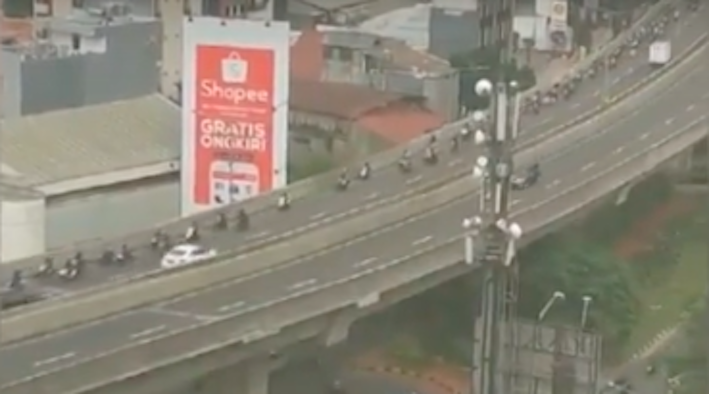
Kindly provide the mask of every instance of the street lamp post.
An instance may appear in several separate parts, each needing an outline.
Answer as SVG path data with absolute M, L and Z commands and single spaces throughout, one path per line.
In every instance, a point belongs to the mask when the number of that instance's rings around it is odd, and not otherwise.
M 564 301 L 566 297 L 564 293 L 560 291 L 555 291 L 552 295 L 547 302 L 539 312 L 537 318 L 538 322 L 543 321 L 547 314 L 557 301 Z
M 592 297 L 587 295 L 582 297 L 583 305 L 581 317 L 581 326 L 582 330 L 585 330 L 587 325 L 588 314 L 591 302 L 592 302 Z

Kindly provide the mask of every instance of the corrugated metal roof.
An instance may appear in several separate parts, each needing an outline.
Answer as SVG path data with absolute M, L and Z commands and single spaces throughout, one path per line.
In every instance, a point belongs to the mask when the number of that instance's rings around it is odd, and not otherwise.
M 370 33 L 401 40 L 414 49 L 427 51 L 429 47 L 429 30 L 430 12 L 431 6 L 427 4 L 419 4 L 414 6 L 394 10 L 371 18 L 359 25 L 362 30 Z
M 153 95 L 142 98 L 49 113 L 4 121 L 0 136 L 0 156 L 4 164 L 21 175 L 25 184 L 36 186 L 124 169 L 153 164 L 177 159 L 179 155 L 181 118 L 179 108 L 161 96 Z

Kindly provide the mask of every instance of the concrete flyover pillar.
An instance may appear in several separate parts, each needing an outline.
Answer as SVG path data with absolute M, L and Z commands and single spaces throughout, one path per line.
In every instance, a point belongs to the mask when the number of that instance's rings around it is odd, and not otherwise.
M 355 313 L 345 311 L 340 313 L 339 313 L 333 318 L 331 323 L 324 335 L 323 340 L 325 347 L 332 347 L 345 341 L 348 336 L 350 328 L 356 318 Z
M 271 363 L 266 359 L 255 360 L 249 361 L 246 376 L 246 389 L 245 394 L 268 394 L 269 390 L 269 381 L 271 369 Z

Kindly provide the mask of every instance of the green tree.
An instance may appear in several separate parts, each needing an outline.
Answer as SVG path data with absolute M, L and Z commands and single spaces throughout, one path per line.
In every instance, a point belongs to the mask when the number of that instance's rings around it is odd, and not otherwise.
M 627 339 L 636 320 L 638 304 L 633 291 L 627 265 L 607 249 L 569 236 L 559 235 L 552 235 L 532 245 L 521 253 L 520 284 L 520 312 L 530 318 L 534 318 L 555 290 L 566 294 L 566 300 L 554 307 L 554 317 L 570 324 L 579 324 L 582 307 L 582 297 L 591 296 L 593 300 L 589 313 L 588 327 L 599 330 L 609 344 L 617 344 Z

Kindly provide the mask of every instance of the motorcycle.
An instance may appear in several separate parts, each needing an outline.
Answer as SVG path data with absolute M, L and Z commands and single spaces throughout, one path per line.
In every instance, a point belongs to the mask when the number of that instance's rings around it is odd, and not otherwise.
M 348 178 L 342 176 L 339 178 L 338 179 L 336 187 L 339 191 L 344 191 L 348 189 L 350 182 Z
M 187 229 L 185 233 L 184 238 L 186 242 L 195 242 L 199 240 L 200 238 L 199 232 L 197 226 L 193 224 L 189 227 Z
M 53 263 L 53 259 L 49 258 L 46 258 L 42 264 L 38 267 L 36 271 L 35 276 L 44 277 L 52 276 L 55 272 L 54 264 Z
M 241 231 L 245 231 L 249 229 L 250 225 L 250 220 L 248 215 L 244 210 L 240 210 L 237 217 L 237 230 Z
M 128 262 L 133 261 L 134 257 L 132 251 L 126 246 L 128 245 L 122 245 L 120 249 L 115 253 L 114 254 L 113 258 L 113 262 L 117 264 L 124 264 Z
M 371 174 L 371 166 L 367 163 L 365 163 L 360 170 L 358 176 L 360 179 L 365 180 L 369 179 L 369 178 Z
M 429 146 L 426 150 L 424 157 L 424 161 L 426 164 L 433 165 L 438 163 L 438 156 L 434 148 Z
M 80 262 L 75 259 L 70 259 L 65 263 L 64 267 L 57 271 L 58 276 L 67 281 L 71 281 L 75 280 L 81 276 L 83 266 Z
M 280 196 L 279 196 L 277 204 L 278 206 L 278 210 L 283 211 L 285 211 L 289 209 L 291 204 L 289 195 L 285 193 Z
M 458 136 L 454 136 L 451 140 L 451 151 L 452 153 L 456 153 L 459 151 L 460 143 L 460 138 L 459 140 Z
M 217 220 L 214 226 L 216 230 L 224 230 L 228 228 L 228 221 L 225 214 L 223 213 L 219 213 Z
M 402 173 L 410 173 L 412 169 L 411 160 L 408 158 L 401 158 L 398 162 L 398 167 Z

